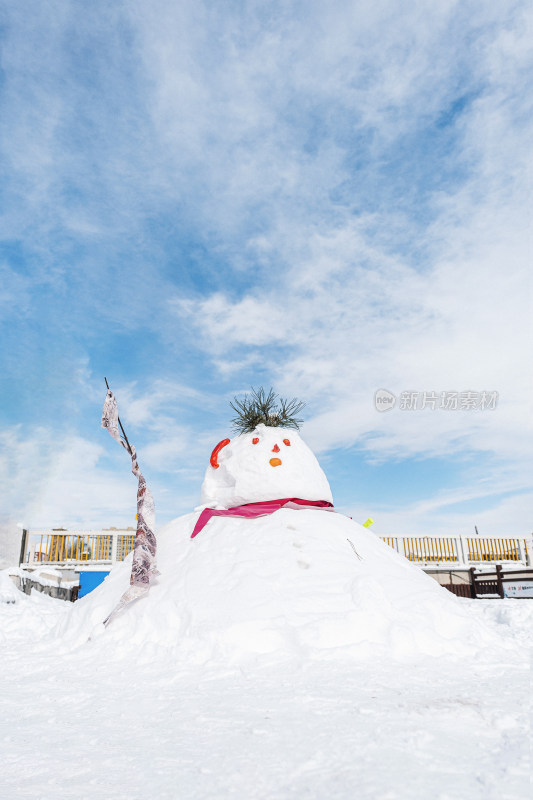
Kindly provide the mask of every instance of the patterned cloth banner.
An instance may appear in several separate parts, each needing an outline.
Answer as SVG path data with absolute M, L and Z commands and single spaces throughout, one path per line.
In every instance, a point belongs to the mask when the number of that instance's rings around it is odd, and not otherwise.
M 104 621 L 106 627 L 114 616 L 118 613 L 129 603 L 147 593 L 149 589 L 151 579 L 160 573 L 156 570 L 156 538 L 153 531 L 155 523 L 155 504 L 151 493 L 139 468 L 135 448 L 122 438 L 119 431 L 119 419 L 117 401 L 112 391 L 108 390 L 102 413 L 102 427 L 107 429 L 113 438 L 129 452 L 132 460 L 132 472 L 138 479 L 137 504 L 137 527 L 132 568 L 130 579 L 130 586 L 120 599 L 116 607 Z

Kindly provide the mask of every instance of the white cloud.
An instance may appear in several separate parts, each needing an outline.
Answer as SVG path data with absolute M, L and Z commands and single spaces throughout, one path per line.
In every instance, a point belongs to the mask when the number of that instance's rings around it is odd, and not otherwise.
M 15 563 L 21 538 L 17 522 L 29 529 L 63 527 L 72 530 L 135 526 L 137 482 L 131 471 L 131 463 L 126 453 L 108 437 L 100 445 L 84 438 L 48 428 L 28 429 L 16 426 L 0 431 L 0 482 L 4 488 L 3 507 L 0 517 L 0 563 Z M 199 501 L 202 471 L 197 466 L 214 445 L 207 435 L 196 440 L 186 430 L 184 438 L 191 446 L 185 458 L 181 441 L 173 434 L 159 441 L 154 437 L 149 445 L 142 448 L 141 468 L 155 497 L 158 526 L 177 515 L 191 510 Z M 166 472 L 166 481 L 162 481 L 158 475 Z
M 133 433 L 148 431 L 145 464 L 176 471 L 202 458 L 212 433 L 199 433 L 177 413 L 184 399 L 212 413 L 221 399 L 216 392 L 190 390 L 188 382 L 204 386 L 205 360 L 181 382 L 151 380 L 154 374 L 168 373 L 177 360 L 202 347 L 226 393 L 229 379 L 246 387 L 265 374 L 283 395 L 299 395 L 310 401 L 305 436 L 321 452 L 358 443 L 375 459 L 483 451 L 501 458 L 500 476 L 510 462 L 526 468 L 532 443 L 528 417 L 531 398 L 528 286 L 530 267 L 525 231 L 530 200 L 527 182 L 531 122 L 525 102 L 528 91 L 528 4 L 341 2 L 238 9 L 210 4 L 156 0 L 111 10 L 96 3 L 79 31 L 71 7 L 62 3 L 11 11 L 3 54 L 5 113 L 2 132 L 3 158 L 11 170 L 0 234 L 36 248 L 29 279 L 9 268 L 4 292 L 7 309 L 29 310 L 32 287 L 46 285 L 52 296 L 66 298 L 53 324 L 68 331 L 68 344 L 84 329 L 104 362 L 117 339 L 141 327 L 162 337 L 143 340 L 141 350 L 153 356 L 145 373 L 153 391 L 138 395 L 143 381 L 112 385 Z M 82 501 L 89 471 L 101 500 L 126 496 L 134 482 L 128 473 L 117 484 L 101 465 L 102 451 L 79 437 L 59 437 L 63 456 L 51 431 L 8 433 L 6 438 L 13 505 L 43 523 L 55 515 L 96 521 L 106 515 Z M 496 413 L 375 414 L 371 399 L 379 386 L 393 390 L 498 390 L 501 402 Z M 96 391 L 87 360 L 77 376 L 76 390 L 94 401 Z M 190 240 L 217 263 L 209 268 L 180 251 Z M 91 75 L 69 45 L 75 32 L 88 47 Z M 437 120 L 452 131 L 443 144 L 435 133 Z M 74 256 L 61 259 L 65 236 L 70 237 Z M 124 375 L 138 369 L 133 355 L 127 354 Z M 76 259 L 85 246 L 89 248 L 87 268 Z M 455 119 L 453 105 L 466 96 L 465 105 Z M 132 258 L 122 258 L 122 243 L 129 242 Z
M 167 379 L 156 379 L 150 383 L 149 389 L 142 389 L 137 381 L 126 384 L 121 384 L 114 389 L 117 399 L 120 398 L 120 406 L 127 415 L 128 422 L 137 427 L 142 426 L 147 426 L 151 429 L 158 429 L 167 425 L 169 415 L 176 416 L 181 407 L 193 404 L 202 404 L 208 407 L 211 401 L 206 394 L 182 382 L 178 382 Z
M 134 515 L 136 488 L 134 478 L 128 479 L 127 469 L 118 474 L 100 466 L 104 448 L 75 435 L 63 434 L 44 428 L 27 431 L 18 426 L 1 432 L 0 478 L 5 489 L 5 509 L 9 509 L 11 518 L 21 522 L 27 527 L 52 526 L 63 526 L 67 527 L 100 524 L 116 524 L 108 515 L 118 514 L 120 525 L 129 517 Z
M 292 288 L 292 275 L 280 288 L 234 302 L 218 295 L 198 303 L 193 316 L 215 361 L 242 348 L 260 349 L 255 358 L 266 362 L 280 392 L 299 394 L 325 406 L 325 412 L 306 426 L 309 433 L 316 427 L 319 449 L 349 445 L 368 432 L 383 433 L 387 436 L 368 445 L 390 453 L 443 452 L 458 446 L 493 449 L 525 454 L 530 445 L 525 428 L 531 396 L 531 379 L 526 368 L 530 346 L 525 332 L 529 323 L 528 268 L 525 243 L 520 248 L 514 227 L 508 224 L 503 232 L 497 227 L 492 235 L 482 228 L 475 255 L 444 254 L 432 267 L 421 274 L 400 264 L 394 270 L 363 270 L 351 267 L 348 253 L 341 279 L 330 284 L 329 291 L 312 289 L 304 295 Z M 381 387 L 395 391 L 499 391 L 500 403 L 497 411 L 466 415 L 456 412 L 376 414 L 372 406 L 374 391 Z M 283 346 L 282 355 L 269 349 L 272 342 Z M 465 218 L 465 226 L 475 227 L 475 214 Z M 484 215 L 492 214 L 494 223 L 499 216 L 496 210 L 484 208 Z M 297 283 L 302 272 L 295 268 Z M 464 233 L 455 227 L 456 238 Z
M 383 208 L 378 215 L 339 213 L 318 215 L 306 196 L 317 197 L 305 181 L 306 170 L 300 160 L 299 211 L 284 218 L 274 210 L 275 224 L 257 240 L 257 253 L 280 265 L 275 278 L 237 297 L 219 292 L 195 303 L 193 315 L 183 305 L 178 311 L 202 333 L 204 346 L 215 364 L 261 364 L 282 394 L 303 396 L 316 411 L 305 427 L 305 437 L 321 452 L 356 444 L 374 459 L 444 456 L 479 453 L 498 462 L 483 485 L 482 470 L 470 476 L 470 491 L 486 498 L 502 490 L 520 492 L 532 467 L 533 437 L 530 412 L 533 394 L 530 329 L 532 308 L 529 242 L 526 234 L 529 205 L 527 179 L 532 122 L 524 113 L 526 49 L 522 22 L 517 15 L 500 30 L 491 28 L 489 18 L 479 23 L 487 26 L 469 68 L 478 92 L 456 122 L 454 163 L 464 174 L 427 192 L 427 224 L 400 209 Z M 383 127 L 378 136 L 392 138 L 397 121 L 386 105 L 411 101 L 417 105 L 404 124 L 421 118 L 421 103 L 429 100 L 428 115 L 437 111 L 447 91 L 452 101 L 451 71 L 441 60 L 450 42 L 433 50 L 440 31 L 449 24 L 456 7 L 450 3 L 430 32 L 422 25 L 423 44 L 401 54 L 407 69 L 393 82 L 394 63 L 385 40 L 383 70 L 377 108 Z M 498 391 L 500 404 L 494 412 L 391 412 L 379 415 L 373 408 L 373 391 L 381 387 L 395 391 Z M 426 521 L 439 509 L 419 506 L 405 512 Z M 500 505 L 524 511 L 525 503 L 519 496 Z M 437 73 L 424 74 L 434 50 Z M 442 89 L 439 96 L 428 97 L 432 85 Z M 454 520 L 448 507 L 446 525 Z M 341 177 L 338 164 L 332 182 Z M 348 91 L 341 81 L 336 91 Z M 515 59 L 511 41 L 518 43 Z M 501 524 L 504 511 L 494 516 Z
M 199 409 L 204 420 L 210 418 L 219 401 L 206 393 L 185 384 L 167 379 L 155 379 L 146 390 L 136 382 L 121 384 L 114 388 L 119 406 L 119 413 L 129 439 L 134 445 L 141 436 L 142 447 L 136 445 L 142 468 L 154 473 L 164 473 L 168 476 L 179 474 L 199 477 L 198 465 L 202 465 L 214 446 L 213 438 L 217 434 L 207 425 L 200 432 L 191 421 L 191 413 Z
M 352 505 L 344 510 L 356 520 L 362 523 L 370 514 L 375 521 L 371 530 L 379 535 L 396 536 L 422 535 L 434 536 L 475 535 L 474 525 L 478 527 L 479 535 L 498 535 L 527 536 L 533 534 L 533 522 L 531 518 L 531 509 L 533 505 L 533 494 L 529 492 L 521 492 L 493 500 L 490 492 L 487 496 L 479 495 L 478 499 L 488 501 L 484 503 L 484 508 L 471 511 L 454 509 L 450 498 L 450 502 L 442 501 L 440 505 L 434 502 L 425 503 L 396 504 L 394 509 L 382 507 L 377 503 L 367 507 Z

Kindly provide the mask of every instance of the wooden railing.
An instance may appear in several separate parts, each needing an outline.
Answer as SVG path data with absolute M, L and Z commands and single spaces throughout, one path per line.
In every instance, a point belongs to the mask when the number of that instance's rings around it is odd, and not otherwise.
M 24 537 L 21 566 L 31 567 L 40 564 L 73 568 L 93 566 L 109 566 L 118 561 L 122 561 L 134 547 L 135 539 L 135 531 L 127 530 L 64 532 L 52 531 L 24 531 Z
M 474 566 L 482 564 L 512 563 L 523 566 L 529 566 L 531 562 L 530 552 L 531 548 L 531 537 L 468 537 L 464 536 L 448 537 L 409 536 L 401 537 L 379 536 L 384 542 L 409 560 L 423 566 Z
M 531 566 L 532 541 L 530 537 L 477 537 L 379 536 L 383 541 L 409 560 L 421 566 L 446 568 L 461 566 L 474 566 L 494 564 L 514 564 L 518 566 Z M 22 566 L 34 566 L 41 563 L 72 568 L 93 566 L 100 567 L 122 561 L 134 547 L 135 533 L 132 529 L 84 531 L 25 531 L 21 559 Z
M 500 564 L 496 564 L 493 571 L 487 571 L 485 567 L 478 569 L 471 567 L 466 574 L 469 578 L 462 582 L 440 583 L 445 588 L 458 596 L 472 598 L 492 598 L 497 597 L 501 599 L 507 597 L 532 599 L 533 595 L 533 569 L 518 569 L 514 566 L 507 570 Z

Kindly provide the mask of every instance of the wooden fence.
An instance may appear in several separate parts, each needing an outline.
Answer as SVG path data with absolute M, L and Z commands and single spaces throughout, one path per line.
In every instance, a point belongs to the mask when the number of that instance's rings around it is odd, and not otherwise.
M 517 578 L 528 583 L 533 583 L 533 570 L 524 569 L 531 565 L 530 557 L 531 539 L 522 538 L 516 537 L 392 537 L 380 536 L 385 543 L 429 573 L 439 573 L 439 584 L 460 597 L 505 597 L 505 583 L 517 582 Z M 44 564 L 64 570 L 81 571 L 96 571 L 110 569 L 115 562 L 124 560 L 135 546 L 135 532 L 131 529 L 112 529 L 96 531 L 23 531 L 20 563 L 30 571 Z M 481 571 L 479 567 L 494 566 L 494 572 Z M 443 583 L 446 571 L 450 573 L 450 583 Z M 505 565 L 512 569 L 505 573 Z M 452 574 L 456 577 L 453 583 Z
M 480 564 L 512 563 L 523 566 L 531 566 L 530 556 L 531 540 L 525 537 L 472 537 L 462 536 L 448 537 L 410 536 L 398 537 L 379 536 L 383 541 L 409 560 L 422 566 L 448 568 L 452 566 L 476 566 Z
M 506 589 L 511 585 L 523 587 L 533 587 L 533 570 L 515 570 L 505 571 L 503 567 L 498 564 L 493 572 L 479 571 L 474 568 L 470 568 L 463 582 L 457 583 L 445 583 L 440 585 L 459 596 L 472 598 L 497 597 L 503 599 L 506 595 Z M 523 593 L 523 597 L 531 597 L 531 590 Z M 520 598 L 520 591 L 513 595 Z
M 53 531 L 24 531 L 21 555 L 21 566 L 35 567 L 42 564 L 73 569 L 102 568 L 123 560 L 134 547 L 136 532 L 128 530 L 114 530 L 110 531 L 57 532 Z

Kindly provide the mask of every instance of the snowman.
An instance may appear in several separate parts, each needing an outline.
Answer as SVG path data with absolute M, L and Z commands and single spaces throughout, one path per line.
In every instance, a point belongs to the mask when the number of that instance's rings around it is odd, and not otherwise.
M 288 402 L 280 398 L 278 406 L 277 396 L 272 390 L 267 394 L 261 388 L 250 397 L 231 405 L 238 415 L 232 422 L 238 433 L 233 439 L 225 438 L 213 449 L 202 487 L 202 509 L 206 509 L 193 533 L 193 537 L 199 533 L 210 517 L 224 510 L 229 514 L 232 509 L 238 516 L 258 516 L 254 512 L 267 513 L 288 505 L 292 507 L 329 508 L 333 505 L 331 490 L 328 481 L 315 456 L 299 435 L 298 430 L 300 421 L 295 417 L 304 405 L 296 400 Z
M 280 400 L 260 390 L 234 406 L 236 436 L 222 440 L 213 450 L 202 488 L 203 507 L 177 518 L 158 531 L 158 575 L 141 602 L 120 603 L 131 584 L 132 558 L 116 564 L 106 581 L 77 603 L 57 632 L 69 636 L 74 646 L 105 629 L 101 620 L 114 619 L 109 629 L 116 641 L 143 643 L 172 648 L 184 663 L 258 663 L 264 658 L 324 659 L 324 653 L 369 659 L 431 655 L 473 653 L 479 648 L 500 646 L 479 617 L 415 565 L 350 518 L 333 510 L 330 486 L 313 453 L 301 439 L 296 416 L 302 404 Z

